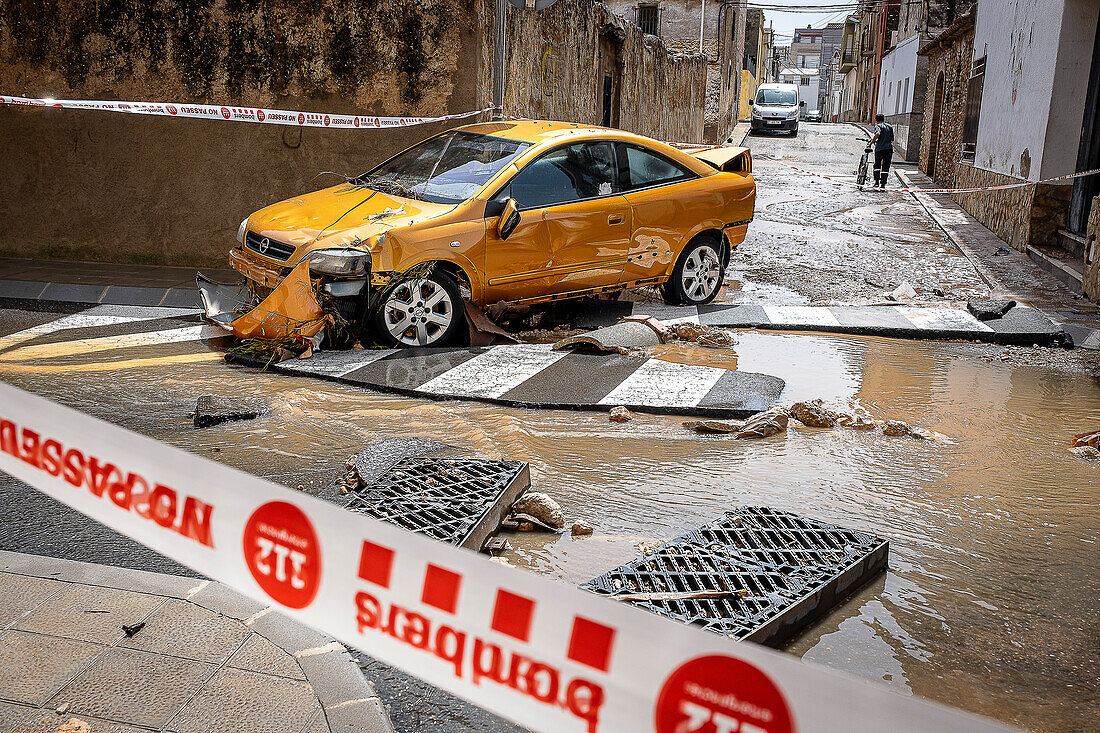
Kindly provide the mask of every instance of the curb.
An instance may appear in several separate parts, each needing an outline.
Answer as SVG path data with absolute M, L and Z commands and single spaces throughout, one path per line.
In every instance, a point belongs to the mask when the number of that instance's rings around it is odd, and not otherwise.
M 93 305 L 159 306 L 181 308 L 201 308 L 202 304 L 197 290 L 180 288 L 99 285 L 17 280 L 0 280 L 0 299 L 38 300 Z
M 242 595 L 226 586 L 209 580 L 156 573 L 0 550 L 0 571 L 12 574 L 133 592 L 187 602 L 240 623 L 294 658 L 321 705 L 321 715 L 313 725 L 326 724 L 329 732 L 360 731 L 368 733 L 394 733 L 383 703 L 346 648 L 335 640 Z

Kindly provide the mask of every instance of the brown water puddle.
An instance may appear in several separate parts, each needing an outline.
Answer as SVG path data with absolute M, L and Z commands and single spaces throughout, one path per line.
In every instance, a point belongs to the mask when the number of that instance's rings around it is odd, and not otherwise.
M 572 583 L 581 582 L 635 556 L 638 544 L 675 536 L 739 504 L 765 504 L 878 534 L 891 540 L 891 571 L 789 646 L 790 654 L 1016 724 L 1042 730 L 1085 730 L 1100 714 L 1100 692 L 1095 673 L 1100 657 L 1095 630 L 1100 584 L 1097 536 L 1100 532 L 1100 465 L 1077 459 L 1067 451 L 1069 436 L 1100 425 L 1100 390 L 1094 381 L 1059 372 L 983 360 L 957 344 L 741 331 L 731 353 L 675 344 L 658 349 L 661 358 L 777 374 L 789 383 L 783 401 L 814 398 L 863 404 L 876 416 L 907 420 L 955 438 L 952 444 L 842 430 L 791 429 L 785 436 L 753 442 L 695 435 L 675 417 L 641 415 L 627 424 L 611 424 L 603 413 L 508 409 L 471 402 L 432 402 L 394 397 L 318 381 L 205 363 L 82 374 L 8 374 L 9 381 L 191 450 L 293 486 L 317 486 L 341 473 L 343 458 L 369 443 L 394 436 L 424 438 L 531 463 L 534 487 L 556 496 L 570 519 L 585 519 L 597 528 L 593 538 L 530 534 L 509 535 L 511 563 Z M 185 416 L 200 393 L 270 397 L 273 412 L 260 419 L 194 432 Z M 145 354 L 170 354 L 183 347 L 160 347 Z

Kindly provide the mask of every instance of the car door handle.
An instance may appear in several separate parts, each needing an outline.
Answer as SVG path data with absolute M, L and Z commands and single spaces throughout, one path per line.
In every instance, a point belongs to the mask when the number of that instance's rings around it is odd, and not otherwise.
M 624 216 L 621 214 L 611 214 L 608 218 L 609 225 L 613 225 L 622 224 L 624 221 Z

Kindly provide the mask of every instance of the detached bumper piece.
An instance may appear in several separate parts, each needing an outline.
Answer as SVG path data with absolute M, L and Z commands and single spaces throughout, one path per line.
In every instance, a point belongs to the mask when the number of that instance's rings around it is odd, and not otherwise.
M 766 507 L 741 507 L 716 521 L 647 551 L 643 556 L 585 583 L 580 587 L 737 640 L 745 639 L 776 646 L 796 635 L 887 567 L 888 542 L 873 536 Z
M 199 273 L 196 280 L 207 318 L 242 339 L 258 338 L 275 340 L 312 338 L 330 322 L 331 317 L 324 313 L 318 301 L 310 276 L 308 262 L 302 262 L 283 279 L 266 298 L 260 300 L 242 283 L 234 285 L 219 284 Z

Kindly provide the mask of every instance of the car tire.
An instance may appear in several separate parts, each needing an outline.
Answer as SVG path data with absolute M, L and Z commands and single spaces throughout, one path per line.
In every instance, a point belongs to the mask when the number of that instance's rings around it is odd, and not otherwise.
M 463 331 L 465 316 L 461 291 L 456 281 L 446 273 L 436 270 L 423 278 L 400 282 L 387 290 L 373 317 L 374 331 L 381 342 L 387 345 L 401 347 L 424 346 L 442 346 L 453 344 Z
M 721 244 L 717 238 L 711 235 L 700 235 L 691 241 L 681 253 L 669 279 L 664 285 L 664 297 L 667 304 L 695 306 L 709 304 L 716 298 L 724 281 L 725 267 Z M 702 267 L 706 270 L 701 278 L 697 274 Z

